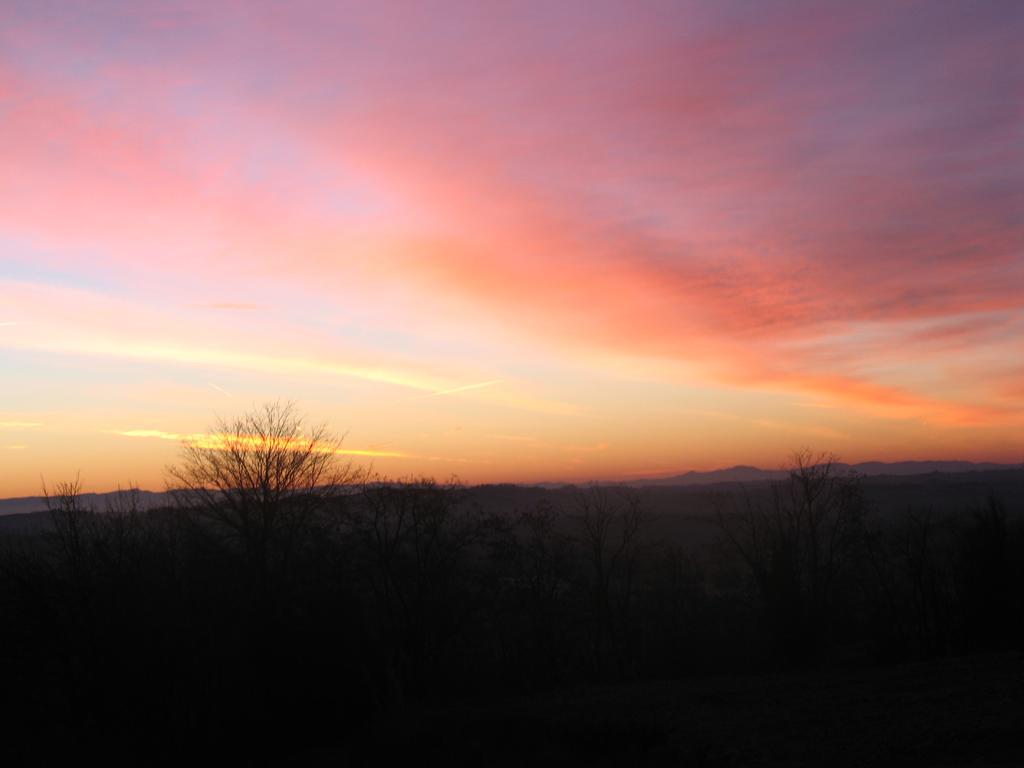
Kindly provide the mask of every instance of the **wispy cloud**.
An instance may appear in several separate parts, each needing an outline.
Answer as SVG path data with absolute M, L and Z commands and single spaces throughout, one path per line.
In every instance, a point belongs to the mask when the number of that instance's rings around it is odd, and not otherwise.
M 22 429 L 35 428 L 45 426 L 42 422 L 10 420 L 12 421 L 0 421 L 0 429 L 6 428 L 7 429 Z
M 537 438 L 528 436 L 501 434 L 488 434 L 486 437 L 497 440 L 516 443 L 533 444 L 537 444 L 541 442 Z
M 184 434 L 152 429 L 137 429 L 133 430 L 108 430 L 109 433 L 131 438 L 149 438 L 179 442 L 211 450 L 225 450 L 231 448 L 241 448 L 245 450 L 268 447 L 267 441 L 255 435 L 230 435 L 199 433 Z M 385 451 L 369 449 L 338 448 L 328 445 L 320 446 L 313 444 L 313 450 L 320 450 L 346 456 L 382 458 L 410 458 L 412 455 L 399 451 Z M 282 441 L 279 447 L 289 450 L 308 450 L 311 444 L 306 437 L 298 436 L 292 440 Z
M 562 450 L 571 453 L 593 453 L 605 451 L 609 448 L 609 444 L 606 442 L 601 442 L 591 445 L 571 445 L 563 446 Z
M 189 305 L 197 308 L 230 311 L 254 311 L 264 309 L 262 305 L 250 303 L 223 302 L 217 303 L 195 304 Z
M 769 419 L 755 419 L 752 423 L 761 428 L 797 434 L 801 434 L 815 437 L 834 442 L 849 439 L 849 435 L 839 430 L 824 426 L 782 422 Z
M 136 429 L 134 430 L 107 430 L 108 433 L 133 438 L 155 438 L 165 440 L 182 441 L 193 440 L 201 440 L 207 436 L 201 433 L 184 434 L 152 429 Z
M 437 455 L 424 456 L 425 460 L 434 463 L 460 464 L 475 465 L 489 465 L 494 463 L 491 459 L 463 457 L 457 457 Z
M 337 449 L 333 452 L 339 455 L 343 455 L 363 457 L 386 458 L 415 458 L 412 454 L 396 451 L 387 451 L 371 449 Z

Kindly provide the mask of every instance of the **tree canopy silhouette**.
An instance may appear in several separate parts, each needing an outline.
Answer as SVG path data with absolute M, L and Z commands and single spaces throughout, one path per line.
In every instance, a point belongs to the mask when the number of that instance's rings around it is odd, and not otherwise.
M 221 420 L 206 434 L 184 442 L 180 463 L 168 468 L 168 489 L 179 504 L 204 516 L 240 540 L 247 557 L 264 578 L 274 563 L 286 563 L 296 539 L 316 514 L 342 497 L 360 475 L 349 462 L 341 462 L 338 457 L 342 440 L 321 424 L 308 427 L 292 402 L 274 402 L 263 405 L 231 421 Z

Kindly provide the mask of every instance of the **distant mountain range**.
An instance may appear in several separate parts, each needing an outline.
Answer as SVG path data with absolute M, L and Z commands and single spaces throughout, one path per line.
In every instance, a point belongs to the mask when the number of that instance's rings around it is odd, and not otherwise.
M 939 473 L 947 474 L 1022 469 L 1024 464 L 979 463 L 964 461 L 907 461 L 894 463 L 868 462 L 856 464 L 837 463 L 835 467 L 838 472 L 854 472 L 867 476 L 888 476 L 901 477 Z M 702 472 L 693 471 L 661 478 L 627 479 L 615 483 L 641 487 L 660 486 L 700 486 L 722 484 L 767 482 L 786 478 L 787 470 L 767 470 L 756 467 L 739 465 L 734 467 Z M 33 513 L 47 510 L 42 496 L 0 499 L 0 516 Z M 86 493 L 81 496 L 84 505 L 102 511 L 118 492 L 107 493 Z M 140 504 L 144 510 L 159 507 L 167 504 L 167 494 L 162 492 L 140 491 Z M 533 483 L 533 487 L 553 489 L 572 485 L 564 482 Z
M 0 499 L 0 515 L 22 514 L 46 511 L 46 503 L 44 498 L 40 496 L 18 498 Z M 108 503 L 121 492 L 115 491 L 106 493 L 83 493 L 80 498 L 84 506 L 99 510 L 105 509 Z M 143 491 L 139 490 L 139 502 L 142 509 L 150 509 L 166 505 L 166 494 L 161 492 Z
M 989 463 L 978 463 L 966 461 L 906 461 L 893 463 L 877 462 L 866 462 L 855 464 L 838 463 L 834 465 L 835 470 L 841 473 L 853 472 L 867 476 L 910 476 L 934 473 L 955 473 L 1020 469 L 1021 465 Z M 762 482 L 783 479 L 789 475 L 787 470 L 767 470 L 756 467 L 739 465 L 734 467 L 704 472 L 691 471 L 683 474 L 660 478 L 635 479 L 624 481 L 631 485 L 646 486 L 654 485 L 666 486 L 709 485 L 709 484 Z

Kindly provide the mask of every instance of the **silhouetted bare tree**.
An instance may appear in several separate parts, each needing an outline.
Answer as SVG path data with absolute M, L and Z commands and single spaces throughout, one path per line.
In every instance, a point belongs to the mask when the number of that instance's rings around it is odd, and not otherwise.
M 592 573 L 593 616 L 595 631 L 593 639 L 593 662 L 599 673 L 603 673 L 611 659 L 615 660 L 620 675 L 624 673 L 623 665 L 627 656 L 629 617 L 633 595 L 636 560 L 639 549 L 639 537 L 646 514 L 635 489 L 624 487 L 609 488 L 595 484 L 576 495 L 577 517 L 581 532 L 580 541 Z
M 498 521 L 466 501 L 464 489 L 454 478 L 445 484 L 426 477 L 395 481 L 377 478 L 364 483 L 359 499 L 348 509 L 346 528 L 354 546 L 353 553 L 359 580 L 365 581 L 376 600 L 378 650 L 387 650 L 386 670 L 392 690 L 387 695 L 402 698 L 405 688 L 422 689 L 448 647 L 464 630 L 481 605 L 482 596 L 488 592 L 482 573 L 488 541 L 500 526 Z
M 835 603 L 840 578 L 845 572 L 856 549 L 863 541 L 861 529 L 864 501 L 859 479 L 855 475 L 838 472 L 836 456 L 828 453 L 816 454 L 806 449 L 793 454 L 788 480 L 773 484 L 768 502 L 755 501 L 750 495 L 745 496 L 739 511 L 731 515 L 719 514 L 719 524 L 750 570 L 759 596 L 767 609 L 769 621 L 775 626 L 776 637 L 791 654 L 811 653 L 823 641 Z
M 44 501 L 50 516 L 60 558 L 75 576 L 79 576 L 85 562 L 91 530 L 94 526 L 95 512 L 83 503 L 81 496 L 81 483 L 80 476 L 76 476 L 75 480 L 58 482 L 51 493 L 44 482 L 42 490 Z
M 180 464 L 168 468 L 168 489 L 178 503 L 205 516 L 239 541 L 265 596 L 271 570 L 286 569 L 296 540 L 316 514 L 345 495 L 358 474 L 351 464 L 337 459 L 342 439 L 331 434 L 324 424 L 307 428 L 293 403 L 272 402 L 262 406 L 232 421 L 221 420 L 204 436 L 188 440 L 183 446 Z

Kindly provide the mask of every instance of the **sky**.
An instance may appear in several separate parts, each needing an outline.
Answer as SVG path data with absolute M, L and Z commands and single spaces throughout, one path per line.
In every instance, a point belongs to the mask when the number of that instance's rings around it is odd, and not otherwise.
M 635 478 L 742 464 L 776 467 L 800 447 L 832 451 L 844 460 L 953 459 L 1024 462 L 1024 2 L 602 2 L 196 2 L 0 0 L 0 496 L 29 495 L 79 472 L 86 491 L 133 483 L 160 490 L 185 438 L 270 400 L 287 400 L 343 437 L 349 460 L 391 477 L 429 475 L 478 482 Z

